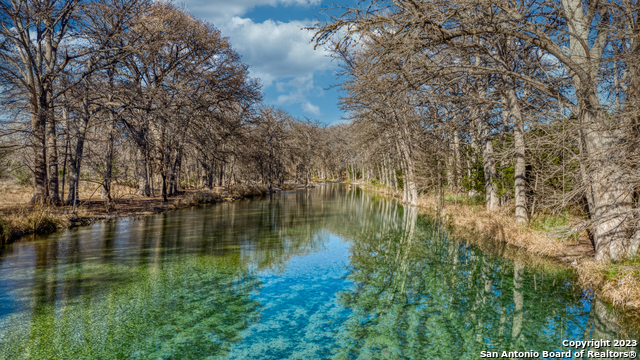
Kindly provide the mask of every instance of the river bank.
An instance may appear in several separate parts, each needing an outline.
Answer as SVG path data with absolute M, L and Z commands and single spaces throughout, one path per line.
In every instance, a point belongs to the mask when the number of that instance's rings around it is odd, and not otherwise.
M 28 234 L 45 234 L 53 232 L 59 229 L 87 225 L 99 220 L 113 220 L 124 217 L 133 217 L 150 215 L 200 205 L 234 201 L 264 195 L 270 192 L 266 185 L 237 185 L 239 186 L 216 187 L 212 189 L 185 190 L 164 202 L 161 196 L 143 197 L 133 194 L 126 195 L 112 201 L 109 208 L 105 200 L 90 197 L 81 198 L 74 211 L 73 205 L 57 206 L 52 206 L 40 204 L 33 205 L 25 203 L 9 203 L 0 201 L 0 245 L 10 243 Z M 270 191 L 294 190 L 303 185 L 297 184 L 286 184 L 282 187 Z
M 520 249 L 520 253 L 541 257 L 575 269 L 581 284 L 618 309 L 628 312 L 630 317 L 640 320 L 640 257 L 618 263 L 601 263 L 593 260 L 594 250 L 586 234 L 564 236 L 567 224 L 559 226 L 543 226 L 550 221 L 539 217 L 534 219 L 528 224 L 523 226 L 516 223 L 508 208 L 496 211 L 487 211 L 484 205 L 464 195 L 457 198 L 446 197 L 444 210 L 439 214 L 439 218 L 447 225 L 451 234 L 457 237 L 467 239 L 475 244 L 486 244 L 488 239 L 495 243 L 506 244 Z M 389 198 L 401 200 L 401 193 L 384 187 L 360 184 L 353 185 Z M 434 197 L 421 195 L 418 203 L 419 213 L 431 217 L 435 217 Z

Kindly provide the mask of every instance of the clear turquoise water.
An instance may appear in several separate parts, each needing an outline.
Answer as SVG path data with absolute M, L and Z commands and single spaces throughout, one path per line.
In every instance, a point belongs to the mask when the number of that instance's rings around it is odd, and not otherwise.
M 307 191 L 277 194 L 264 198 L 173 212 L 156 216 L 105 223 L 21 241 L 3 249 L 0 258 L 0 359 L 478 359 L 481 351 L 563 351 L 562 340 L 605 339 L 636 339 L 635 333 L 621 323 L 619 315 L 572 284 L 575 276 L 568 270 L 535 266 L 525 259 L 508 260 L 497 254 L 505 249 L 486 252 L 453 238 L 411 209 L 368 194 L 333 185 Z

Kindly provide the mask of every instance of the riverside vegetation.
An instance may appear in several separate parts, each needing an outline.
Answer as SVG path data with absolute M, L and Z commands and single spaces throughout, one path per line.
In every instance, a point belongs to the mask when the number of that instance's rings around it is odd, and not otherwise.
M 105 214 L 123 210 L 137 198 L 142 213 L 190 202 L 181 197 L 215 198 L 221 187 L 238 193 L 270 191 L 291 182 L 308 186 L 312 178 L 356 181 L 392 189 L 409 206 L 429 200 L 436 214 L 450 213 L 453 222 L 483 232 L 504 232 L 498 237 L 539 254 L 561 257 L 568 246 L 585 243 L 582 259 L 573 258 L 603 291 L 619 306 L 638 307 L 640 220 L 640 58 L 640 38 L 636 3 L 612 1 L 538 0 L 517 4 L 507 1 L 363 1 L 356 7 L 327 8 L 325 18 L 311 27 L 316 45 L 328 48 L 341 66 L 342 105 L 351 123 L 329 127 L 309 119 L 295 119 L 283 110 L 263 105 L 260 80 L 252 78 L 228 39 L 214 26 L 173 5 L 146 0 L 0 1 L 0 80 L 3 115 L 0 119 L 0 175 L 9 185 L 30 191 L 29 199 L 16 195 L 16 206 L 5 206 L 0 221 L 3 240 L 21 228 L 46 231 L 62 226 L 93 206 Z M 469 203 L 466 211 L 456 207 L 457 201 Z M 467 214 L 483 221 L 463 221 Z

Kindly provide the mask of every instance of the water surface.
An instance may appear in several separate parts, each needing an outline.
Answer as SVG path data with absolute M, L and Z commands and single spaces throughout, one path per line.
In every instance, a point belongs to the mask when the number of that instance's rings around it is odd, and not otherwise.
M 636 339 L 634 333 L 619 324 L 618 314 L 574 285 L 575 274 L 562 268 L 542 269 L 523 260 L 510 261 L 448 236 L 446 232 L 399 204 L 337 184 L 311 190 L 277 194 L 264 198 L 183 210 L 149 217 L 96 224 L 21 241 L 3 249 L 0 259 L 0 359 L 478 359 L 482 351 L 566 351 L 561 340 Z M 636 348 L 609 349 L 635 352 Z

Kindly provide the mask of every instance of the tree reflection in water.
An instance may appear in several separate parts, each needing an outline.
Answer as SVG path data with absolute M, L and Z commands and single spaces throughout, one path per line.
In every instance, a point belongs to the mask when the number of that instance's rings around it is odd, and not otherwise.
M 351 290 L 340 294 L 340 303 L 353 311 L 338 333 L 340 348 L 335 355 L 335 359 L 478 359 L 481 351 L 566 351 L 561 340 L 608 339 L 621 338 L 615 314 L 599 300 L 594 300 L 590 308 L 588 298 L 570 283 L 574 276 L 569 270 L 560 269 L 543 271 L 527 268 L 522 260 L 512 262 L 500 257 L 480 252 L 474 247 L 452 239 L 434 223 L 416 216 L 414 208 L 404 207 L 404 216 L 395 218 L 396 210 L 387 209 L 380 212 L 388 217 L 381 222 L 400 226 L 372 227 L 360 235 L 352 234 L 353 241 L 350 273 L 348 277 L 354 284 Z

